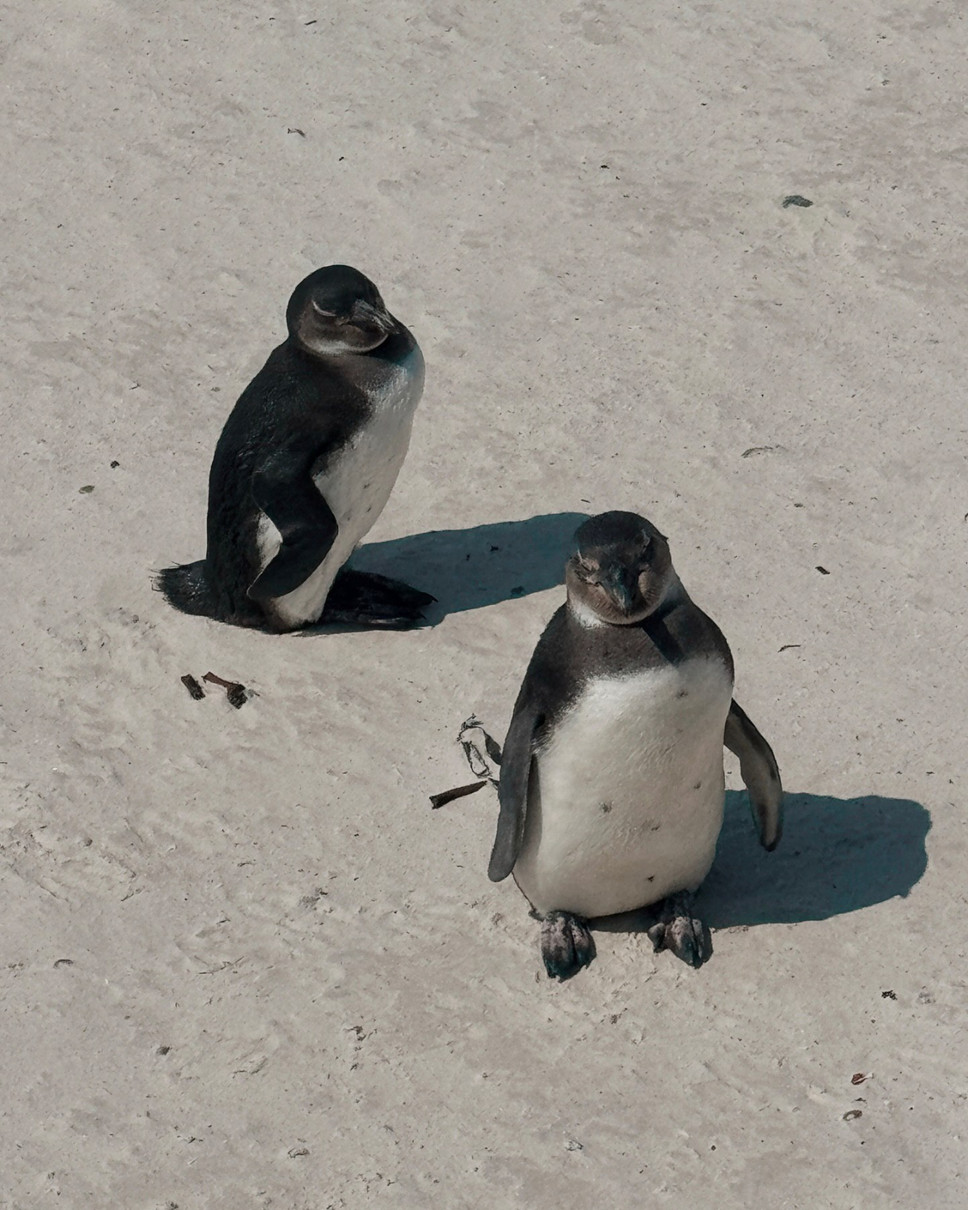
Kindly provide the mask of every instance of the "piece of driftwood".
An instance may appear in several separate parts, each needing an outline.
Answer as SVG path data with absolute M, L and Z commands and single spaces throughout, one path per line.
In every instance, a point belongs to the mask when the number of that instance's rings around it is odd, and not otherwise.
M 232 706 L 238 709 L 245 704 L 248 695 L 245 686 L 240 683 L 227 680 L 209 671 L 203 676 L 203 680 L 220 686 L 226 689 L 228 700 Z
M 187 674 L 180 677 L 181 681 L 186 687 L 191 696 L 195 700 L 201 700 L 205 695 L 204 690 L 194 676 Z

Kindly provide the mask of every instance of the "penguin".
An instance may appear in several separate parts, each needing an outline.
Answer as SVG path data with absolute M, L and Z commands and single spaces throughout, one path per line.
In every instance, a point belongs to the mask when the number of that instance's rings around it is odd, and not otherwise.
M 200 561 L 162 570 L 157 585 L 174 608 L 226 622 L 284 632 L 321 622 L 400 628 L 415 625 L 434 598 L 395 580 L 343 566 L 383 510 L 407 452 L 414 413 L 423 389 L 425 362 L 411 332 L 389 313 L 375 285 L 357 269 L 335 264 L 310 273 L 293 291 L 286 312 L 288 334 L 238 399 L 216 445 L 209 478 L 206 556 Z
M 723 745 L 738 756 L 761 843 L 771 852 L 781 837 L 783 796 L 779 771 L 771 747 L 732 697 L 734 670 L 730 648 L 718 627 L 688 596 L 673 567 L 667 538 L 649 521 L 630 512 L 606 512 L 581 524 L 565 571 L 566 603 L 555 613 L 536 646 L 513 710 L 500 765 L 498 822 L 488 873 L 493 882 L 511 875 L 541 921 L 541 951 L 548 977 L 568 978 L 595 957 L 588 919 L 652 907 L 649 935 L 656 950 L 667 949 L 697 968 L 713 953 L 709 931 L 694 914 L 693 897 L 712 865 L 724 811 Z

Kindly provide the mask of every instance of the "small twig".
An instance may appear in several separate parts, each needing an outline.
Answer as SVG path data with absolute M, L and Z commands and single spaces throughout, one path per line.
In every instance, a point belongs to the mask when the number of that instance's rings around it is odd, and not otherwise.
M 487 784 L 487 780 L 480 780 L 473 783 L 457 787 L 441 793 L 429 796 L 432 808 L 437 809 L 458 798 L 472 794 Z
M 181 681 L 187 688 L 193 700 L 201 700 L 205 695 L 204 691 L 194 676 L 187 674 L 180 677 Z
M 485 730 L 477 717 L 473 714 L 462 724 L 458 738 L 471 772 L 475 777 L 487 779 L 496 785 L 499 780 L 495 767 L 501 764 L 501 750 L 499 745 Z M 481 740 L 467 738 L 471 731 L 480 731 Z
M 476 792 L 488 783 L 497 789 L 499 778 L 498 771 L 502 755 L 500 746 L 484 729 L 479 719 L 473 714 L 462 724 L 458 738 L 471 772 L 478 780 L 472 783 L 464 785 L 430 796 L 432 809 L 437 809 L 456 799 Z M 480 732 L 473 738 L 469 738 L 469 732 Z
M 206 681 L 228 689 L 239 683 L 227 680 L 209 671 L 201 678 Z
M 203 676 L 203 680 L 220 686 L 226 689 L 228 700 L 232 706 L 238 709 L 247 701 L 246 687 L 240 683 L 224 679 L 209 671 Z

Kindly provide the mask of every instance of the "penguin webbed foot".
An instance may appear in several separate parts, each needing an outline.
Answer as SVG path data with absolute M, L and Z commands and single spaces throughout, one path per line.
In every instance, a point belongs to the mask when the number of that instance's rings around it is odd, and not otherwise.
M 646 931 L 653 943 L 655 952 L 667 949 L 687 964 L 697 969 L 712 957 L 713 950 L 710 930 L 704 923 L 693 915 L 693 895 L 687 891 L 667 897 L 656 909 L 656 918 Z
M 545 915 L 541 921 L 541 951 L 544 964 L 548 976 L 563 981 L 573 976 L 582 968 L 590 964 L 596 954 L 594 941 L 585 921 L 569 912 L 553 911 Z
M 344 568 L 338 573 L 328 596 L 320 622 L 403 629 L 417 625 L 426 620 L 422 611 L 437 601 L 434 597 L 402 582 L 377 574 Z

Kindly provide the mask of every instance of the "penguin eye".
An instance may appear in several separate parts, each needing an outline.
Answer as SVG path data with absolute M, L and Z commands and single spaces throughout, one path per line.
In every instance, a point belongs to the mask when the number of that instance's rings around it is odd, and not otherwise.
M 336 319 L 336 312 L 322 308 L 314 299 L 311 299 L 311 303 L 314 310 L 320 317 L 327 319 Z
M 583 581 L 592 585 L 597 585 L 600 583 L 599 574 L 599 568 L 591 566 L 578 557 L 576 561 L 576 572 Z

